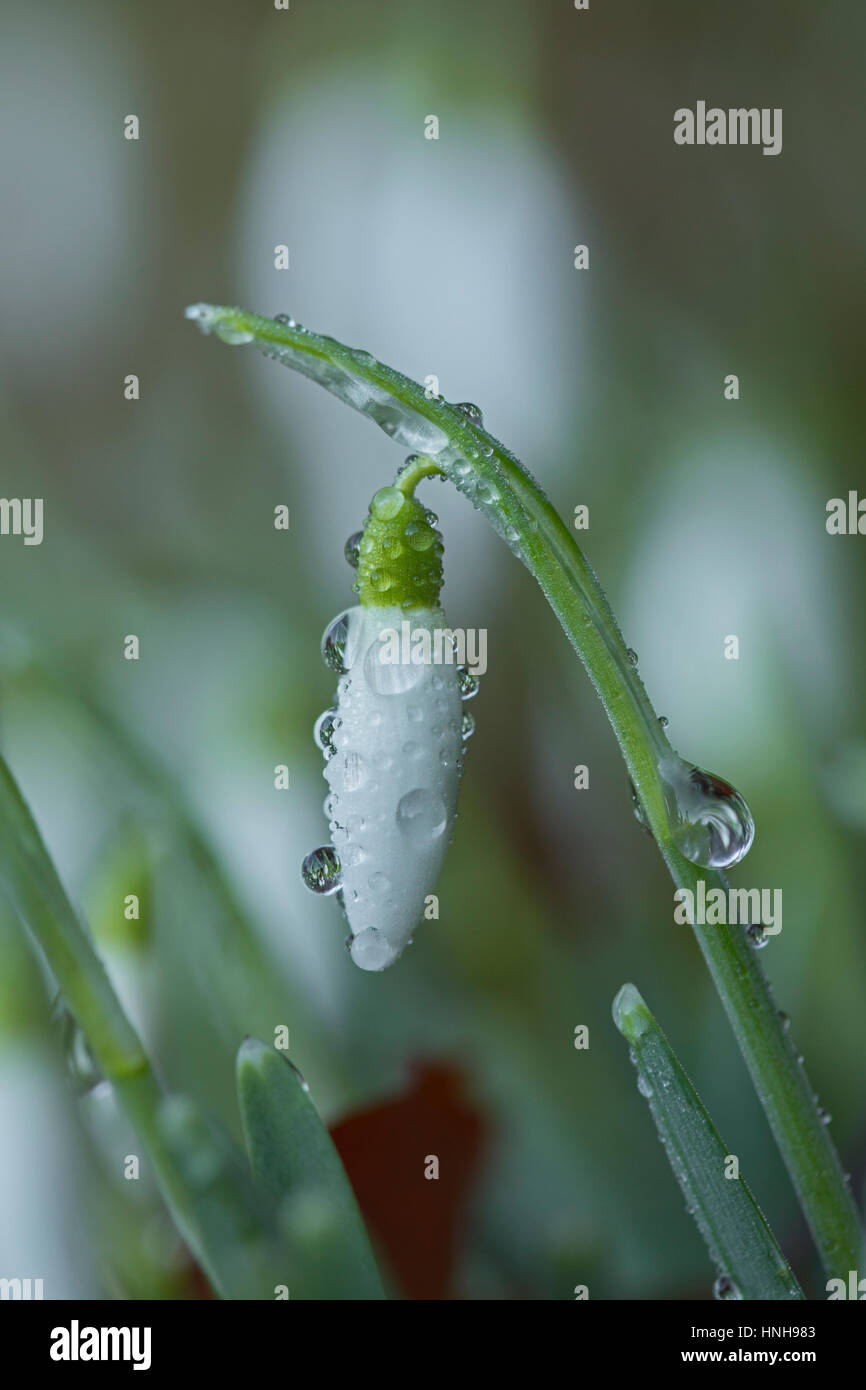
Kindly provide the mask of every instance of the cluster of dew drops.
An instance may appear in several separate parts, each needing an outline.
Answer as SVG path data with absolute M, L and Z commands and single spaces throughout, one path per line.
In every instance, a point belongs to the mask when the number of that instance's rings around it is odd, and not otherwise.
M 337 894 L 341 900 L 342 870 L 339 855 L 331 844 L 313 850 L 304 859 L 301 871 L 302 880 L 310 890 L 320 895 Z M 329 623 L 322 636 L 321 651 L 324 664 L 339 676 L 346 674 L 345 653 L 349 632 L 350 615 L 344 611 Z M 341 721 L 336 707 L 330 707 L 319 715 L 314 724 L 313 738 L 325 761 L 336 754 L 335 733 Z M 480 688 L 480 677 L 461 665 L 457 670 L 460 697 L 465 702 L 475 698 Z M 350 567 L 356 571 L 360 557 L 360 546 L 363 532 L 359 530 L 351 534 L 345 543 L 344 556 Z M 461 735 L 464 748 L 475 731 L 475 719 L 469 710 L 463 709 Z M 334 809 L 330 793 L 323 804 L 326 818 L 332 819 Z M 439 517 L 428 507 L 425 511 L 426 521 L 434 527 Z M 410 455 L 406 460 L 407 466 L 415 462 L 418 456 Z

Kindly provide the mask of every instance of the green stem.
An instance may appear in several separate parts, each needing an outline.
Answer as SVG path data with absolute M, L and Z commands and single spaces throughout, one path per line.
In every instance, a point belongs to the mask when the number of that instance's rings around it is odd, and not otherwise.
M 404 492 L 407 496 L 411 496 L 419 482 L 425 478 L 435 475 L 442 476 L 442 469 L 431 460 L 421 455 L 414 455 L 399 472 L 395 480 L 395 486 Z
M 607 713 L 644 812 L 675 885 L 695 892 L 699 877 L 710 887 L 726 887 L 723 875 L 699 869 L 680 854 L 671 837 L 658 764 L 672 753 L 596 576 L 544 492 L 513 455 L 485 431 L 478 419 L 439 398 L 429 399 L 421 386 L 367 354 L 305 329 L 232 308 L 199 304 L 187 309 L 187 316 L 231 345 L 249 343 L 314 380 L 371 419 L 406 448 L 423 453 L 475 503 L 533 574 L 586 668 Z M 694 927 L 696 935 L 829 1275 L 842 1276 L 861 1265 L 863 1245 L 859 1216 L 835 1150 L 798 1057 L 774 1005 L 767 980 L 742 928 Z

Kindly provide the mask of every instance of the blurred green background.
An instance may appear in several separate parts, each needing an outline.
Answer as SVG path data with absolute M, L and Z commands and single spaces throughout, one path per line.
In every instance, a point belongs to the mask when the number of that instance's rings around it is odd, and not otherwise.
M 866 815 L 862 538 L 826 535 L 826 500 L 866 486 L 862 460 L 864 323 L 861 59 L 866 13 L 855 3 L 600 4 L 581 14 L 563 0 L 306 2 L 280 13 L 265 3 L 49 4 L 7 6 L 0 55 L 5 203 L 0 318 L 3 495 L 45 498 L 43 545 L 0 537 L 2 746 L 167 1086 L 192 1093 L 239 1133 L 232 1063 L 241 1038 L 290 1027 L 291 1051 L 327 1121 L 361 1124 L 375 1172 L 364 1204 L 400 1295 L 498 1299 L 602 1298 L 710 1298 L 713 1274 L 669 1169 L 609 1010 L 617 988 L 632 979 L 657 1015 L 810 1292 L 823 1291 L 788 1181 L 693 939 L 672 921 L 672 884 L 632 816 L 626 775 L 603 711 L 533 581 L 461 496 L 437 482 L 421 489 L 446 535 L 446 604 L 452 625 L 487 628 L 489 649 L 453 843 L 438 889 L 441 911 L 394 970 L 374 977 L 351 967 L 338 908 L 302 888 L 300 859 L 328 837 L 313 722 L 335 691 L 317 651 L 322 628 L 352 598 L 342 545 L 403 456 L 377 429 L 276 363 L 202 339 L 181 315 L 197 299 L 287 313 L 484 409 L 486 424 L 533 469 L 566 519 L 586 503 L 591 527 L 581 536 L 678 750 L 734 782 L 751 803 L 758 838 L 733 883 L 783 889 L 784 929 L 762 956 L 859 1191 L 864 1177 L 864 838 Z M 122 1181 L 122 1155 L 136 1151 L 103 1085 L 72 1101 L 44 991 L 7 932 L 0 1080 L 0 1274 L 44 1276 L 47 1297 L 207 1297 L 148 1180 Z M 696 103 L 784 108 L 784 149 L 675 147 L 673 110 Z M 413 1228 L 427 1153 L 445 1154 L 462 1176 L 440 1199 L 438 1255 Z M 421 1076 L 448 1075 L 445 1110 L 412 1109 Z M 123 920 L 124 895 L 141 893 L 139 933 Z M 393 1100 L 400 1142 L 375 1117 Z M 272 528 L 277 504 L 292 508 L 289 534 Z M 590 766 L 590 790 L 573 790 L 574 765 Z M 274 790 L 273 768 L 288 763 L 292 789 Z M 140 141 L 123 140 L 126 114 L 140 116 Z M 740 401 L 723 399 L 726 374 L 740 376 Z M 141 400 L 124 400 L 126 374 L 140 376 Z M 274 270 L 274 246 L 290 246 L 290 270 Z M 138 663 L 121 655 L 130 632 L 142 643 Z M 574 270 L 575 245 L 589 246 L 590 269 Z M 728 634 L 740 637 L 740 660 L 723 659 Z M 577 1025 L 590 1027 L 588 1052 L 572 1045 Z M 423 138 L 427 115 L 439 117 L 439 141 Z

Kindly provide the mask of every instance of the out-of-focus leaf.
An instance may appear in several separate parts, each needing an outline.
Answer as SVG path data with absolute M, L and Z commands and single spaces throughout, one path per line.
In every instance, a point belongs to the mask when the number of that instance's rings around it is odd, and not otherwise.
M 309 1096 L 307 1085 L 285 1056 L 255 1039 L 246 1039 L 240 1049 L 237 1062 L 238 1093 L 246 1141 L 255 1183 L 269 1200 L 278 1205 L 280 1225 L 294 1258 L 289 1298 L 375 1300 L 384 1296 L 376 1263 L 355 1198 L 335 1148 Z

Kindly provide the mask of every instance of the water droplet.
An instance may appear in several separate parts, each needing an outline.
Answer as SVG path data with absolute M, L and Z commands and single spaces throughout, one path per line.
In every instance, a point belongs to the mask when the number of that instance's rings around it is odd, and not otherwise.
M 469 670 L 465 665 L 457 668 L 459 694 L 463 701 L 473 698 L 477 694 L 480 687 L 480 681 L 478 676 Z
M 832 1115 L 824 1107 L 819 1105 L 817 1108 L 817 1112 L 820 1122 L 824 1125 L 829 1125 L 832 1121 Z
M 664 715 L 660 715 L 658 718 L 658 722 L 662 729 L 669 727 L 670 721 L 668 717 Z
M 395 961 L 398 954 L 384 935 L 375 928 L 368 928 L 350 939 L 348 943 L 350 954 L 354 963 L 361 969 L 374 972 L 383 970 Z
M 309 889 L 317 894 L 328 895 L 337 892 L 341 885 L 341 866 L 339 856 L 331 846 L 324 846 L 314 850 L 304 858 L 301 870 L 302 880 Z
M 404 534 L 409 545 L 413 551 L 422 552 L 429 550 L 434 543 L 436 537 L 434 531 L 429 527 L 417 522 L 411 522 L 405 527 Z
M 483 414 L 481 408 L 471 402 L 461 402 L 455 404 L 454 408 L 462 414 L 472 423 L 479 426 L 483 426 Z
M 642 1072 L 638 1074 L 637 1086 L 640 1094 L 646 1098 L 652 1098 L 654 1095 L 654 1090 L 651 1084 Z
M 64 1003 L 62 996 L 57 996 L 52 1020 L 59 1026 L 61 1042 L 67 1071 L 76 1095 L 82 1097 L 95 1089 L 105 1078 L 92 1052 L 85 1033 Z
M 223 342 L 229 345 L 242 345 L 253 341 L 255 335 L 250 331 L 233 327 L 225 323 L 217 323 L 214 327 L 214 332 Z
M 627 648 L 626 652 L 627 660 L 632 667 L 636 667 L 639 660 L 638 655 L 632 648 Z
M 297 327 L 296 321 L 287 313 L 278 313 L 273 316 L 274 322 L 282 324 L 291 328 Z
M 770 939 L 769 935 L 765 931 L 763 925 L 758 923 L 752 923 L 746 929 L 746 934 L 750 944 L 754 949 L 759 950 L 764 948 L 768 943 Z
M 441 798 L 435 793 L 425 788 L 416 788 L 403 796 L 397 806 L 396 818 L 399 829 L 413 844 L 424 845 L 442 834 L 447 824 L 447 815 L 445 806 Z
M 777 1016 L 782 1026 L 783 1030 L 787 1032 L 790 1029 L 791 1023 L 790 1017 L 782 1010 L 777 1011 Z
M 394 519 L 406 504 L 406 496 L 400 489 L 394 486 L 386 486 L 377 491 L 370 504 L 370 511 L 373 516 L 384 521 Z
M 732 1279 L 726 1275 L 722 1275 L 717 1278 L 713 1286 L 713 1295 L 716 1300 L 723 1301 L 742 1300 L 742 1295 L 739 1289 Z
M 344 662 L 349 630 L 350 616 L 348 612 L 343 612 L 331 621 L 323 634 L 321 641 L 321 652 L 323 660 L 328 667 L 339 674 L 343 674 L 347 671 Z
M 651 836 L 652 832 L 647 820 L 642 803 L 633 782 L 629 778 L 629 784 L 633 813 L 640 826 L 645 832 Z
M 363 666 L 364 674 L 369 685 L 376 694 L 386 696 L 397 696 L 405 694 L 421 682 L 429 668 L 422 662 L 417 663 L 388 659 L 393 655 L 390 644 L 387 640 L 383 641 L 377 637 L 370 645 L 365 656 Z
M 338 717 L 336 709 L 330 708 L 322 713 L 315 722 L 313 735 L 315 743 L 323 753 L 327 759 L 334 755 L 336 751 L 334 740 L 335 731 L 340 725 L 342 721 Z
M 344 756 L 343 764 L 345 776 L 345 791 L 350 792 L 357 791 L 362 787 L 367 779 L 367 768 L 363 758 L 357 751 L 347 751 Z
M 475 731 L 475 719 L 469 711 L 465 710 L 462 712 L 461 731 L 461 737 L 464 744 L 471 738 Z
M 353 569 L 357 569 L 359 563 L 361 542 L 363 535 L 363 531 L 356 531 L 349 536 L 344 547 L 344 555 L 347 562 Z
M 689 764 L 675 755 L 660 762 L 659 771 L 663 783 L 669 824 L 674 841 L 685 857 L 700 867 L 726 869 L 739 862 L 751 847 L 754 837 L 754 823 L 746 802 L 730 784 L 715 775 Z
M 373 897 L 380 900 L 384 898 L 390 890 L 391 886 L 391 882 L 387 875 L 381 872 L 375 872 L 368 880 L 368 887 Z

